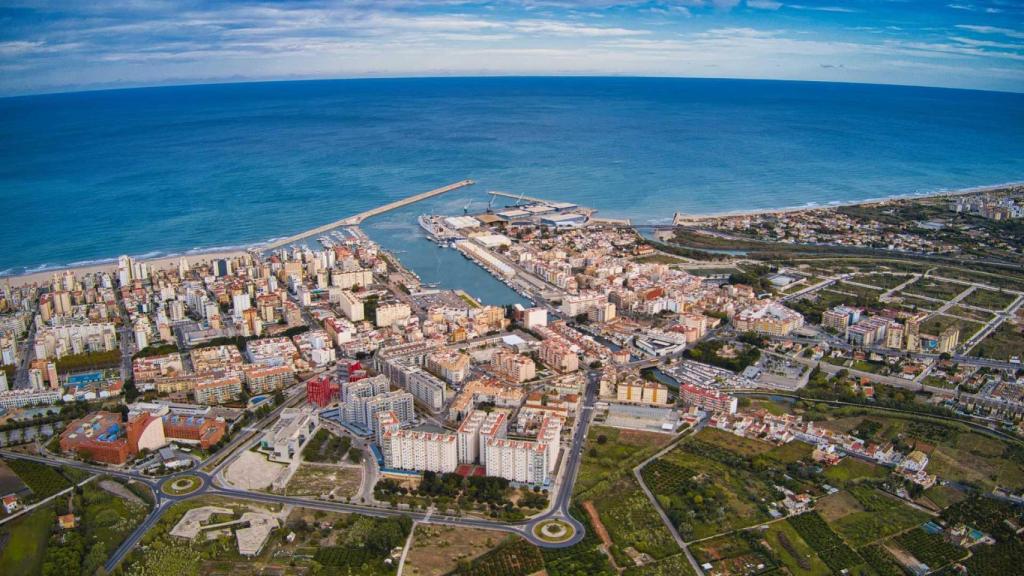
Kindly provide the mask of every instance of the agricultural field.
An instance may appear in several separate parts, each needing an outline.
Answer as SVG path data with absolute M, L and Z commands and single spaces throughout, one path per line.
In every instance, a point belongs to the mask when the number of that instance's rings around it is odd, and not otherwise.
M 8 460 L 8 465 L 32 491 L 32 497 L 27 500 L 32 502 L 44 499 L 70 487 L 71 483 L 58 469 L 42 464 L 25 460 Z
M 0 572 L 7 574 L 40 574 L 43 557 L 51 531 L 56 525 L 56 514 L 52 506 L 44 506 L 24 516 L 0 526 L 0 540 L 7 539 L 0 553 Z
M 492 550 L 507 537 L 504 533 L 476 529 L 422 524 L 416 527 L 412 545 L 407 556 L 403 573 L 412 576 L 443 576 L 461 567 L 471 565 L 473 560 Z
M 825 563 L 787 521 L 772 523 L 764 534 L 764 539 L 773 552 L 778 561 L 794 576 L 826 576 L 832 573 Z
M 112 480 L 105 480 L 101 483 L 112 491 L 105 490 L 98 480 L 85 485 L 79 494 L 74 494 L 67 498 L 58 498 L 41 506 L 7 526 L 0 527 L 0 534 L 8 534 L 10 538 L 0 555 L 0 574 L 93 574 L 104 563 L 111 552 L 142 522 L 149 508 L 136 497 L 125 498 L 128 489 Z M 60 530 L 57 525 L 57 515 L 74 514 L 78 523 L 73 530 Z
M 864 560 L 844 542 L 816 512 L 809 512 L 788 519 L 787 521 L 803 539 L 828 566 L 832 570 L 837 572 L 846 569 L 851 569 L 862 564 Z
M 510 537 L 494 549 L 468 562 L 460 562 L 458 567 L 449 576 L 525 576 L 539 572 L 544 569 L 544 558 L 539 548 L 521 538 L 515 537 Z
M 704 436 L 704 432 L 720 432 L 705 430 L 696 436 L 687 439 L 663 457 L 652 462 L 642 470 L 643 480 L 656 496 L 663 509 L 684 539 L 693 540 L 753 525 L 768 519 L 766 503 L 777 499 L 778 494 L 772 484 L 787 482 L 782 478 L 785 467 L 773 463 L 765 454 L 752 458 L 718 445 L 726 438 L 717 433 Z M 739 451 L 757 450 L 766 453 L 773 446 L 766 443 L 756 447 L 748 442 L 737 444 Z M 758 472 L 754 471 L 755 461 L 758 465 Z
M 602 426 L 592 426 L 589 431 L 574 492 L 580 494 L 595 487 L 600 482 L 627 473 L 634 467 L 672 441 L 673 436 L 666 434 L 626 430 Z
M 826 469 L 824 475 L 827 480 L 835 485 L 842 486 L 865 479 L 878 478 L 883 478 L 888 476 L 889 472 L 886 468 L 869 462 L 851 457 L 846 457 L 837 464 Z
M 913 508 L 873 488 L 863 485 L 850 487 L 851 495 L 857 500 L 863 511 L 857 511 L 830 521 L 830 525 L 851 545 L 857 548 L 897 533 L 928 520 L 930 515 Z
M 699 564 L 711 564 L 712 568 L 707 574 L 726 576 L 751 576 L 762 572 L 766 567 L 773 566 L 774 562 L 766 550 L 761 547 L 756 536 L 753 532 L 741 531 L 703 541 L 690 547 L 692 553 Z
M 692 567 L 684 554 L 680 553 L 654 563 L 646 564 L 642 566 L 627 568 L 622 572 L 622 576 L 692 576 L 694 572 Z
M 621 566 L 631 566 L 635 562 L 630 558 L 637 552 L 647 555 L 654 559 L 662 559 L 679 553 L 680 549 L 650 501 L 642 491 L 632 474 L 627 474 L 609 486 L 607 490 L 592 495 L 592 501 L 599 515 L 601 522 L 607 531 L 613 543 L 610 551 L 616 559 L 616 563 Z
M 954 561 L 960 560 L 967 556 L 967 551 L 953 544 L 947 542 L 939 535 L 927 533 L 922 529 L 914 529 L 894 537 L 892 542 L 921 562 L 928 565 L 932 570 L 936 570 Z

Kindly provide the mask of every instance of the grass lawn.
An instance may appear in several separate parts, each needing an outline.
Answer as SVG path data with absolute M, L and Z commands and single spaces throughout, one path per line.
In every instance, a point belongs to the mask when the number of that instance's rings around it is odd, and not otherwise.
M 0 554 L 0 573 L 13 575 L 20 574 L 40 574 L 42 561 L 51 529 L 56 525 L 56 516 L 52 506 L 47 505 L 0 527 L 0 533 L 9 534 L 9 539 Z
M 1022 333 L 1022 325 L 1014 325 L 1004 322 L 971 351 L 975 355 L 1005 361 L 1013 356 L 1024 357 L 1024 333 Z
M 502 533 L 485 530 L 433 525 L 418 525 L 415 530 L 415 536 L 405 563 L 404 573 L 416 576 L 442 576 L 456 569 L 460 562 L 469 561 L 484 554 L 502 542 L 506 536 Z
M 883 467 L 861 460 L 851 457 L 846 457 L 836 465 L 828 468 L 824 474 L 829 481 L 840 486 L 848 484 L 864 478 L 883 478 L 888 476 L 888 470 Z
M 816 553 L 806 543 L 787 521 L 771 523 L 765 534 L 765 539 L 769 545 L 777 554 L 780 561 L 794 576 L 826 576 L 832 573 L 828 567 Z

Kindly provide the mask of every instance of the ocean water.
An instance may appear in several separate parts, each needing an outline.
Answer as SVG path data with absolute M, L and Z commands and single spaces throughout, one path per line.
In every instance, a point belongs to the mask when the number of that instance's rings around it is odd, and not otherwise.
M 8 274 L 116 257 L 123 253 L 149 256 L 255 243 L 283 236 L 468 177 L 478 185 L 369 220 L 363 228 L 386 247 L 408 253 L 403 260 L 429 281 L 484 286 L 484 301 L 508 301 L 511 293 L 453 252 L 434 248 L 421 237 L 414 218 L 423 211 L 483 209 L 489 189 L 576 202 L 599 209 L 599 215 L 631 218 L 637 222 L 667 222 L 675 211 L 698 213 L 817 204 L 929 192 L 1024 180 L 1024 94 L 905 87 L 770 81 L 614 78 L 452 78 L 309 81 L 136 89 L 0 99 L 0 197 L 6 217 L 0 227 L 0 271 Z

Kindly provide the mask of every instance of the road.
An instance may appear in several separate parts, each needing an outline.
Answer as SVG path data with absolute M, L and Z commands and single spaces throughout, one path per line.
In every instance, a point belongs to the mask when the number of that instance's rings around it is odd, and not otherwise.
M 49 465 L 60 464 L 97 474 L 102 474 L 146 484 L 154 494 L 154 506 L 144 520 L 120 545 L 111 555 L 105 565 L 107 571 L 112 572 L 160 519 L 167 510 L 176 503 L 204 496 L 214 495 L 259 502 L 296 506 L 319 510 L 381 517 L 408 516 L 416 522 L 501 531 L 518 534 L 537 546 L 556 548 L 569 547 L 583 539 L 585 527 L 570 514 L 571 499 L 597 396 L 597 371 L 591 371 L 570 446 L 564 450 L 562 476 L 555 489 L 550 507 L 542 514 L 522 522 L 508 523 L 482 518 L 456 517 L 393 509 L 366 504 L 332 502 L 243 490 L 225 486 L 220 479 L 222 471 L 254 443 L 256 434 L 272 422 L 285 407 L 301 402 L 301 385 L 290 389 L 288 400 L 265 417 L 243 428 L 222 450 L 203 461 L 192 470 L 182 471 L 163 478 L 149 478 L 135 470 L 104 467 L 50 455 L 42 456 L 0 450 L 0 455 L 8 458 L 29 460 Z M 551 518 L 571 524 L 576 531 L 568 541 L 557 543 L 548 542 L 534 535 L 534 527 Z M 200 478 L 202 485 L 188 495 L 174 495 L 162 489 L 177 479 L 189 476 Z M 372 491 L 372 484 L 368 483 L 363 489 Z

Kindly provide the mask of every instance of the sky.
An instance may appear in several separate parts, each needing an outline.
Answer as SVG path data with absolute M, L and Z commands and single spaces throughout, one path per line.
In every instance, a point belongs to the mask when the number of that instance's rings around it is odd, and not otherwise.
M 195 83 L 353 77 L 520 75 L 609 75 L 756 78 L 903 84 L 1024 92 L 1024 0 L 617 0 L 376 0 L 208 1 L 0 0 L 0 96 L 106 88 Z

